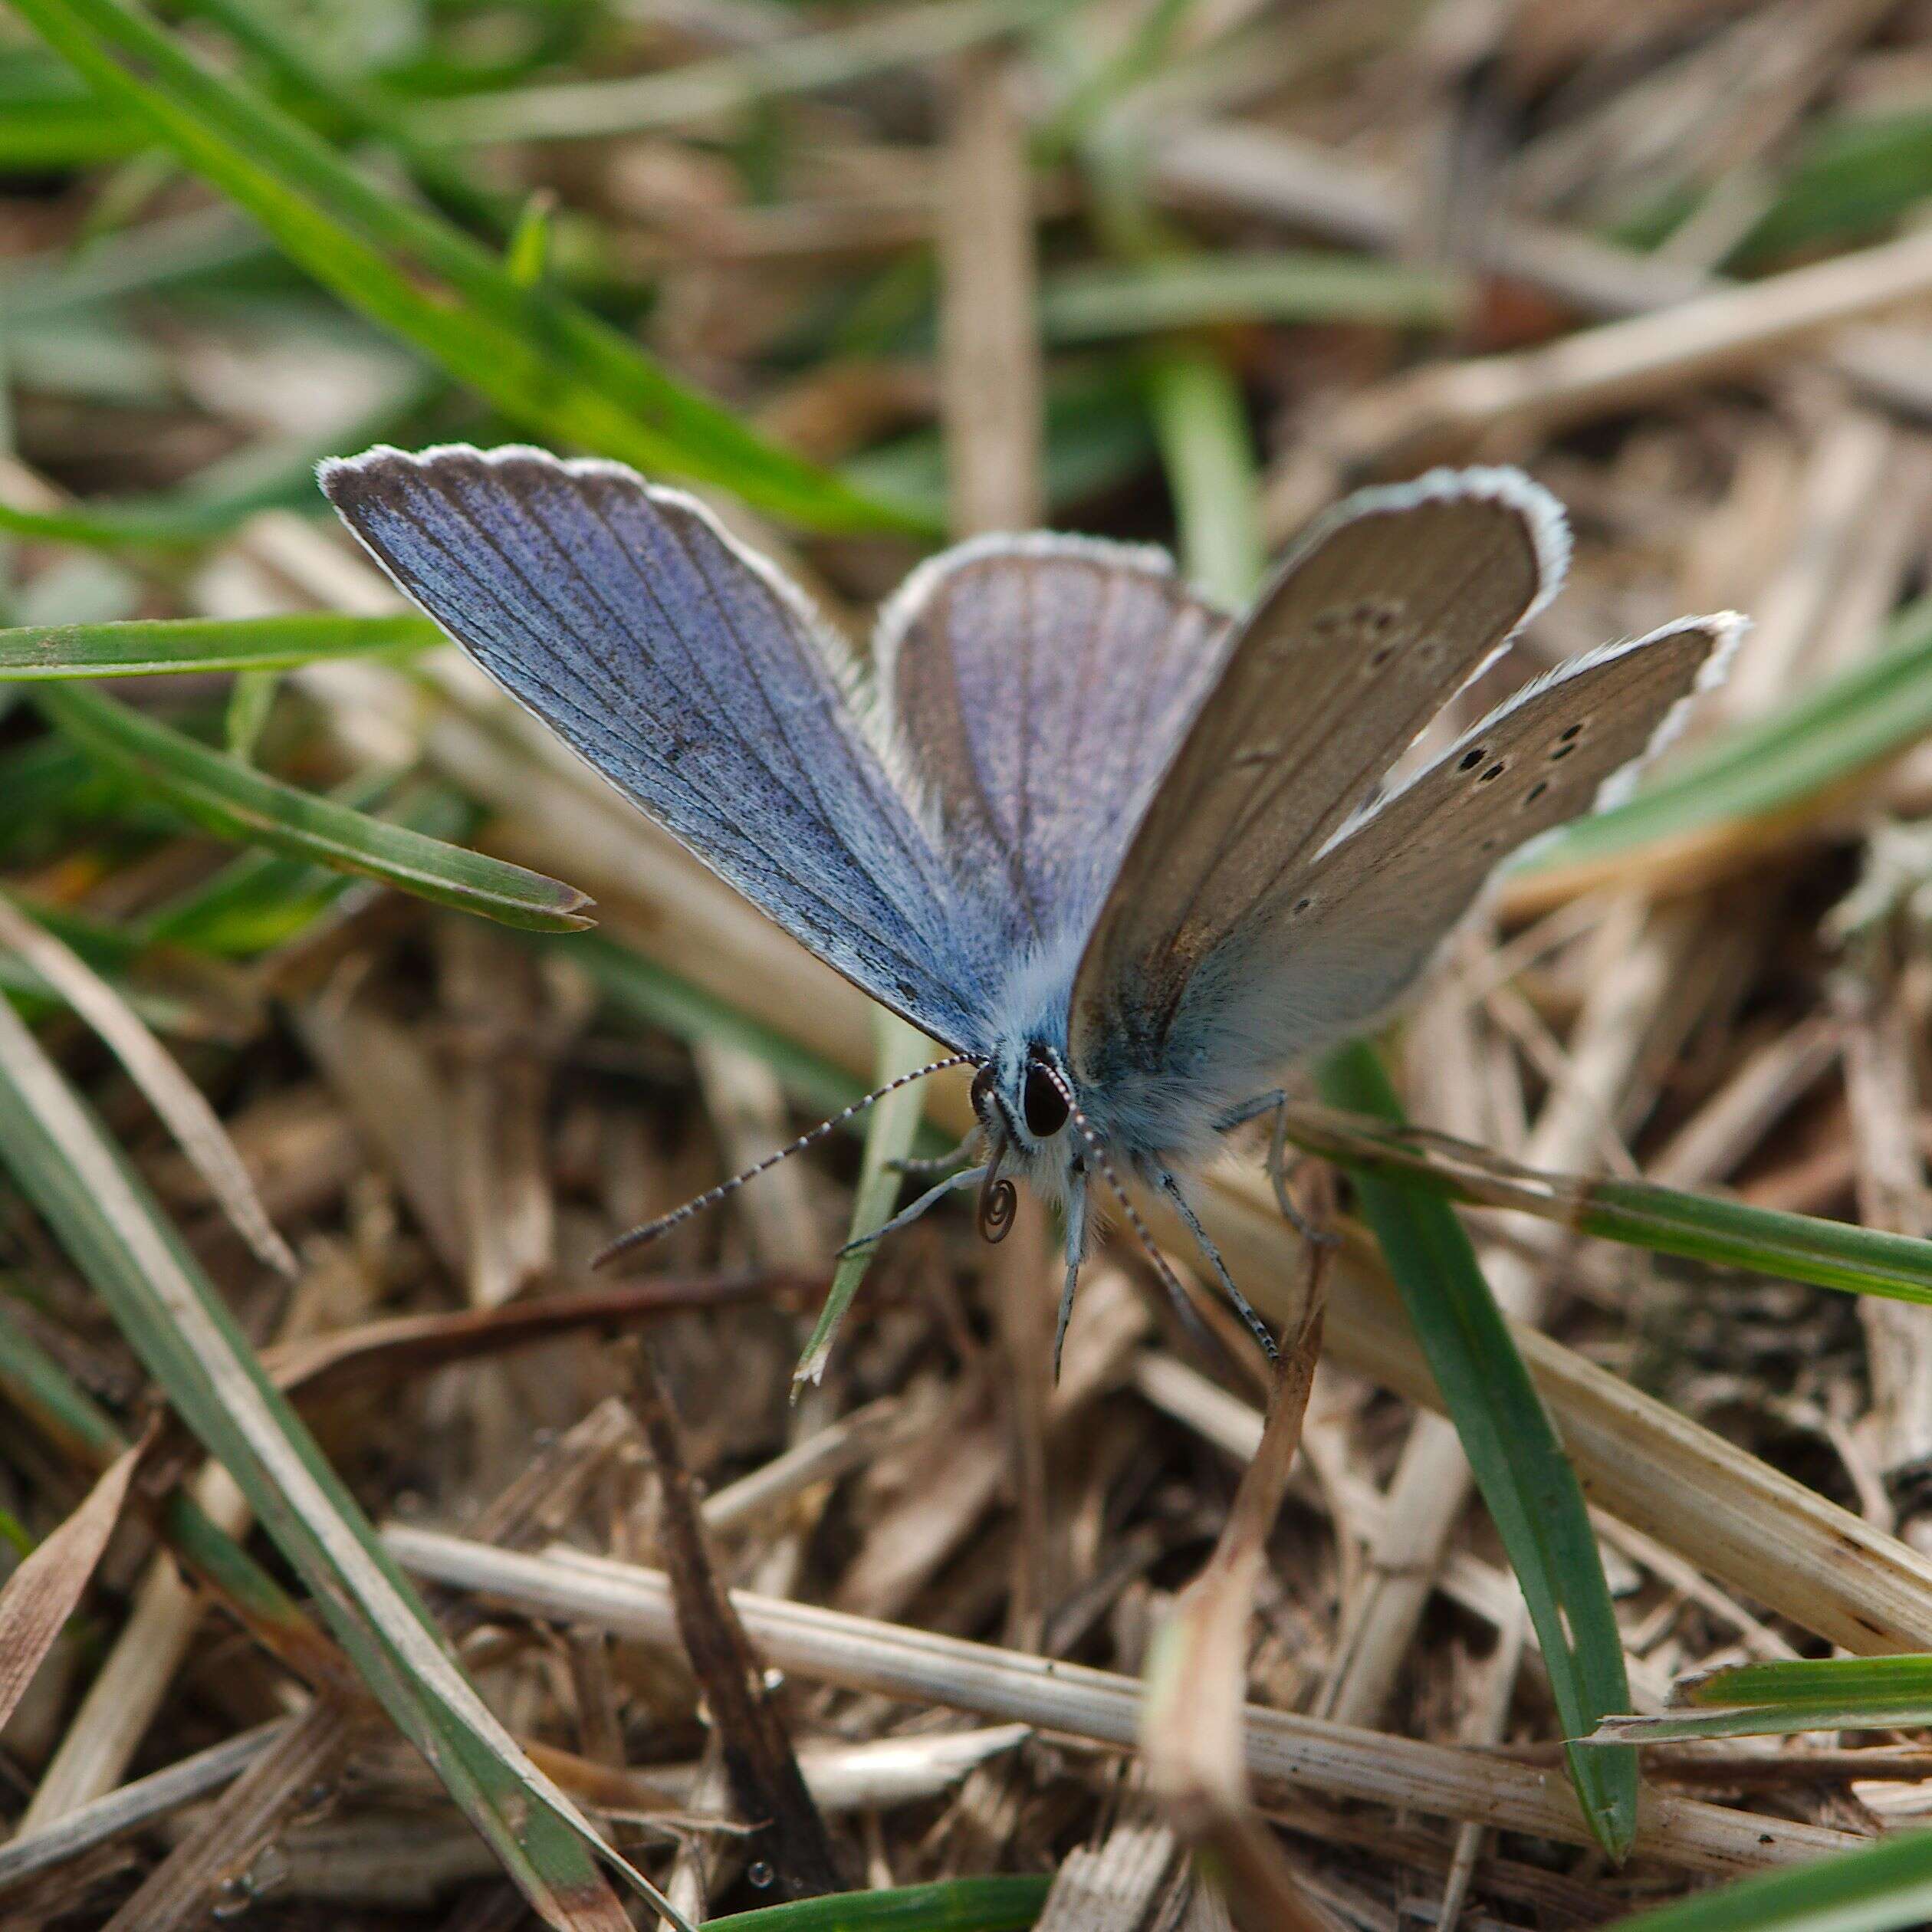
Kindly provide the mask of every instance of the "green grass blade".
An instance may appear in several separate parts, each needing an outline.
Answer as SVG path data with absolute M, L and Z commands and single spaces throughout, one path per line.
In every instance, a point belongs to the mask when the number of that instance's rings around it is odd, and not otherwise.
M 9 323 L 40 321 L 187 283 L 214 281 L 268 257 L 267 245 L 258 229 L 231 209 L 222 205 L 156 219 L 97 242 L 79 255 L 64 248 L 12 261 L 2 310 Z M 127 114 L 104 108 L 125 124 Z
M 1932 1242 L 1847 1223 L 1759 1208 L 1733 1200 L 1684 1194 L 1649 1183 L 1609 1180 L 1585 1183 L 1579 1229 L 1593 1235 L 1704 1262 L 1841 1290 L 1917 1303 L 1932 1302 Z
M 1052 1881 L 1044 1875 L 1024 1875 L 950 1881 L 878 1891 L 833 1895 L 761 1908 L 708 1921 L 714 1932 L 1025 1932 L 1037 1921 Z
M 225 749 L 232 759 L 252 764 L 262 733 L 266 728 L 280 685 L 280 673 L 271 669 L 249 669 L 238 673 L 232 681 L 225 720 Z
M 1364 1214 L 1375 1234 L 1520 1585 L 1545 1657 L 1553 1694 L 1567 1740 L 1588 1738 L 1605 1715 L 1628 1710 L 1630 1697 L 1618 1627 L 1580 1487 L 1484 1276 L 1467 1234 L 1451 1208 L 1409 1184 L 1359 1169 L 1351 1171 Z M 1637 1825 L 1638 1759 L 1633 1749 L 1570 1743 L 1566 1746 L 1570 1774 L 1592 1830 L 1614 1857 L 1628 1852 Z M 1339 1050 L 1322 1065 L 1318 1084 L 1331 1105 L 1399 1122 L 1400 1104 L 1372 1046 L 1359 1042 Z
M 505 270 L 519 287 L 540 285 L 550 271 L 555 209 L 554 199 L 547 190 L 534 191 L 520 211 L 504 248 Z
M 1457 315 L 1458 284 L 1446 277 L 1364 258 L 1286 251 L 1223 257 L 1185 253 L 1157 254 L 1131 262 L 1099 262 L 1056 271 L 1043 279 L 1039 297 L 1040 327 L 1054 346 L 1080 346 L 1173 331 L 1247 323 L 1290 324 L 1342 321 L 1410 328 L 1442 328 Z M 903 353 L 930 353 L 936 338 L 937 317 L 925 310 L 894 334 L 892 346 Z
M 81 685 L 51 682 L 35 686 L 35 701 L 51 723 L 102 761 L 139 775 L 176 807 L 220 836 L 261 843 L 291 856 L 374 878 L 416 895 L 515 926 L 540 931 L 576 931 L 591 923 L 582 909 L 590 902 L 573 889 L 532 872 L 376 819 L 296 789 L 224 757 L 181 733 Z
M 127 544 L 187 547 L 226 534 L 265 503 L 195 500 L 182 491 L 169 500 L 88 504 L 58 511 L 25 511 L 0 502 L 0 532 L 34 540 L 56 541 L 104 547 Z
M 1677 1687 L 1672 1710 L 1658 1714 L 1612 1718 L 1598 1735 L 1640 1744 L 1740 1736 L 1791 1735 L 1810 1730 L 1916 1729 L 1932 1725 L 1932 1655 L 1783 1660 L 1713 1671 Z
M 1265 568 L 1267 554 L 1260 523 L 1252 452 L 1239 388 L 1217 357 L 1175 346 L 1155 351 L 1148 358 L 1144 378 L 1151 415 L 1175 504 L 1180 550 L 1195 583 L 1230 609 L 1240 609 L 1252 596 Z
M 923 1083 L 912 1083 L 886 1096 L 872 1109 L 855 1195 L 849 1237 L 853 1241 L 870 1234 L 889 1217 L 904 1179 L 894 1165 L 911 1154 L 923 1109 Z M 872 1260 L 876 1247 L 871 1244 L 840 1257 L 820 1316 L 794 1374 L 794 1389 L 820 1376 L 843 1319 Z M 934 1043 L 909 1024 L 881 1009 L 876 1020 L 879 1046 L 876 1081 L 881 1085 L 918 1069 L 939 1055 Z
M 1914 1832 L 1887 1843 L 1817 1862 L 1799 1871 L 1766 1875 L 1696 1895 L 1678 1904 L 1615 1921 L 1613 1932 L 1898 1932 L 1932 1923 L 1932 1832 Z
M 120 161 L 142 150 L 146 137 L 106 104 L 74 84 L 71 74 L 48 74 L 44 84 L 33 88 L 11 87 L 0 103 L 0 174 L 61 169 Z
M 637 465 L 721 485 L 777 514 L 825 529 L 924 527 L 923 524 L 746 430 L 730 412 L 672 380 L 615 330 L 552 290 L 520 287 L 495 254 L 440 218 L 362 176 L 324 142 L 238 80 L 218 73 L 125 0 L 18 0 L 17 12 L 110 101 L 167 144 L 184 162 L 248 211 L 292 261 L 539 435 Z
M 1506 1162 L 1449 1138 L 1400 1128 L 1392 1131 L 1375 1121 L 1301 1109 L 1290 1113 L 1288 1135 L 1298 1146 L 1349 1166 L 1471 1204 L 1520 1209 L 1594 1237 L 1708 1263 L 1834 1290 L 1921 1303 L 1932 1303 L 1932 1241 L 1844 1222 L 1754 1207 L 1728 1198 L 1686 1193 L 1646 1181 L 1546 1175 Z
M 429 619 L 412 613 L 372 616 L 319 611 L 238 619 L 161 619 L 0 628 L 0 680 L 18 682 L 195 672 L 231 672 L 290 669 L 321 660 L 380 651 L 429 648 L 443 642 L 443 634 Z
M 1620 806 L 1564 826 L 1514 868 L 1519 873 L 1600 861 L 1663 840 L 1794 808 L 1906 750 L 1932 729 L 1932 596 L 1914 603 L 1891 620 L 1882 649 L 1760 721 L 1727 733 L 1673 764 Z
M 748 51 L 687 64 L 667 72 L 622 79 L 562 83 L 490 93 L 418 110 L 411 123 L 420 139 L 447 144 L 595 139 L 688 123 L 748 108 L 779 95 L 841 84 L 888 69 L 937 59 L 1020 25 L 1067 8 L 1073 0 L 927 0 L 925 3 Z
M 255 955 L 294 939 L 360 882 L 352 876 L 288 858 L 265 849 L 251 846 L 207 879 L 151 912 L 127 938 L 137 946 L 164 946 L 228 958 Z M 468 835 L 478 815 L 465 799 L 440 786 L 412 784 L 389 803 L 385 796 L 396 788 L 393 774 L 377 770 L 361 773 L 330 793 L 334 801 L 404 825 L 438 840 L 461 840 Z M 591 935 L 574 933 L 568 937 L 580 943 Z
M 1876 234 L 1932 195 L 1932 112 L 1915 108 L 1820 120 L 1807 134 L 1773 199 L 1733 252 L 1729 266 L 1748 268 L 1825 243 L 1842 244 Z
M 565 1932 L 621 1932 L 628 1923 L 599 1870 L 594 1833 L 567 1798 L 527 1760 L 444 1649 L 423 1607 L 294 1411 L 269 1380 L 220 1295 L 24 1024 L 0 1005 L 0 1157 L 107 1306 L 121 1332 L 182 1419 L 236 1480 L 264 1526 L 305 1582 L 362 1680 L 419 1750 L 540 1913 Z
M 1050 341 L 1068 343 L 1096 341 L 1167 329 L 1248 321 L 1293 324 L 1345 320 L 1408 327 L 1441 327 L 1454 319 L 1458 284 L 1444 276 L 1365 258 L 1285 251 L 1265 255 L 1164 257 L 1133 264 L 1100 264 L 1060 271 L 1044 282 L 1040 292 L 1040 321 Z

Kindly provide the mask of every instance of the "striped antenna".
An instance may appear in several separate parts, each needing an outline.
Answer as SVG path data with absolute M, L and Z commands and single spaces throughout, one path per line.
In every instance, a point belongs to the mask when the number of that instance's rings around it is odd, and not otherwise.
M 592 1267 L 603 1267 L 625 1254 L 655 1240 L 676 1226 L 720 1202 L 751 1181 L 813 1145 L 885 1097 L 910 1084 L 952 1067 L 981 1063 L 971 1055 L 953 1054 L 897 1077 L 856 1101 L 736 1175 L 708 1189 L 666 1214 L 619 1235 L 593 1257 Z

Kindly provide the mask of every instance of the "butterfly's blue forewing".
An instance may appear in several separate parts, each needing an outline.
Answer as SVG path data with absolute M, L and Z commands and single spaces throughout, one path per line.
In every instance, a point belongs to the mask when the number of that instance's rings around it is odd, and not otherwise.
M 534 450 L 447 447 L 410 455 L 384 446 L 323 468 L 321 485 L 341 514 L 405 592 L 600 773 L 798 939 L 886 1005 L 951 1046 L 984 1053 L 982 979 L 994 936 L 970 919 L 901 782 L 850 701 L 856 672 L 843 649 L 792 588 L 727 537 L 700 504 L 609 463 L 563 462 Z

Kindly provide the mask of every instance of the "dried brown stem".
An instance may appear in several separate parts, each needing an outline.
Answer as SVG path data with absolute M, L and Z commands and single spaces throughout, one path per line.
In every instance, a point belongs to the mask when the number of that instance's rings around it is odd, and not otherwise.
M 720 1742 L 725 1769 L 741 1815 L 751 1829 L 744 1847 L 748 1857 L 767 1863 L 784 1898 L 810 1898 L 846 1888 L 830 1838 L 802 1773 L 764 1661 L 756 1652 L 717 1573 L 702 1527 L 695 1483 L 685 1456 L 679 1425 L 649 1349 L 635 1339 L 623 1346 L 632 1402 L 656 1467 L 662 1501 L 661 1536 L 674 1597 L 678 1631 Z

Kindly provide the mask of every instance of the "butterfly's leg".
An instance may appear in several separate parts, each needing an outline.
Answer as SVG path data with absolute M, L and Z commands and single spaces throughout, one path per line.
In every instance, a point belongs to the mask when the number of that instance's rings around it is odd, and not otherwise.
M 1271 1332 L 1236 1285 L 1224 1260 L 1171 1173 L 1164 1168 L 1154 1170 L 1158 1184 L 1173 1203 L 1178 1212 L 1211 1266 L 1225 1294 L 1256 1338 L 1271 1363 L 1279 1360 L 1278 1351 Z
M 1286 1094 L 1278 1096 L 1267 1167 L 1279 1208 L 1283 1216 L 1308 1244 L 1316 1247 L 1338 1245 L 1339 1236 L 1315 1224 L 1301 1214 L 1294 1203 L 1290 1188 L 1290 1178 L 1305 1157 L 1298 1153 L 1291 1161 L 1287 1155 L 1286 1128 L 1289 1109 Z
M 933 1157 L 909 1157 L 890 1162 L 889 1165 L 893 1171 L 910 1175 L 937 1174 L 954 1168 L 968 1158 L 979 1141 L 982 1130 L 976 1125 L 964 1136 L 958 1145 L 943 1155 Z
M 1214 1130 L 1224 1134 L 1246 1124 L 1272 1109 L 1279 1109 L 1286 1105 L 1286 1096 L 1284 1089 L 1277 1088 L 1233 1107 L 1214 1120 Z
M 931 1188 L 879 1227 L 848 1242 L 837 1252 L 843 1257 L 872 1246 L 886 1236 L 901 1230 L 918 1219 L 950 1193 L 977 1185 L 984 1174 L 984 1167 L 978 1166 L 951 1174 Z
M 1053 1358 L 1053 1374 L 1055 1384 L 1058 1383 L 1063 1348 L 1073 1303 L 1086 1240 L 1087 1198 L 1085 1180 L 1076 1177 L 1069 1192 L 1065 1209 L 1065 1279 L 1058 1311 Z
M 1232 1109 L 1215 1122 L 1217 1131 L 1227 1132 L 1273 1110 L 1274 1119 L 1266 1168 L 1280 1212 L 1305 1241 L 1318 1245 L 1332 1245 L 1336 1237 L 1312 1224 L 1294 1204 L 1289 1184 L 1303 1157 L 1288 1158 L 1286 1138 L 1288 1096 L 1284 1089 L 1276 1089 Z

